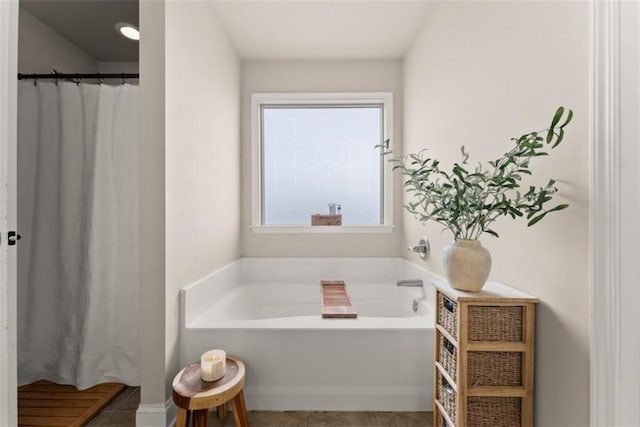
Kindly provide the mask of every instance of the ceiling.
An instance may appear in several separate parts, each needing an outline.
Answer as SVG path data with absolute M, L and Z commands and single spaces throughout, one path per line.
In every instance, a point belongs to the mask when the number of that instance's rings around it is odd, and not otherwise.
M 417 35 L 424 22 L 430 3 L 423 0 L 393 0 L 381 1 L 377 0 L 357 1 L 350 0 L 280 1 L 263 0 L 259 1 L 218 0 L 211 2 L 222 24 L 240 56 L 247 59 L 362 59 L 401 58 Z
M 401 58 L 423 25 L 431 3 L 423 0 L 208 0 L 241 58 L 248 59 L 376 59 Z M 119 22 L 127 22 L 139 26 L 138 0 L 20 0 L 20 5 L 57 32 L 64 36 L 99 61 L 138 61 L 138 43 L 128 40 L 116 33 L 113 26 Z
M 20 0 L 20 6 L 72 42 L 98 61 L 138 61 L 138 42 L 132 41 L 121 36 L 114 29 L 115 23 L 124 22 L 139 26 L 138 0 Z

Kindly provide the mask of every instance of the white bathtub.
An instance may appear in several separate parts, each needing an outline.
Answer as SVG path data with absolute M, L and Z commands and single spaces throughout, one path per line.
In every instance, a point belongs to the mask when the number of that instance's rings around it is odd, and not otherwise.
M 182 324 L 181 337 L 181 364 L 193 362 L 205 351 L 212 348 L 221 348 L 241 358 L 247 366 L 245 393 L 248 408 L 264 410 L 355 410 L 410 411 L 432 409 L 434 292 L 430 284 L 434 277 L 427 271 L 400 258 L 244 258 L 233 263 L 181 291 Z M 358 315 L 358 319 L 322 319 L 320 312 L 320 280 L 344 280 Z M 424 288 L 396 287 L 396 280 L 420 277 L 424 282 Z M 414 299 L 418 307 L 417 313 L 413 311 Z

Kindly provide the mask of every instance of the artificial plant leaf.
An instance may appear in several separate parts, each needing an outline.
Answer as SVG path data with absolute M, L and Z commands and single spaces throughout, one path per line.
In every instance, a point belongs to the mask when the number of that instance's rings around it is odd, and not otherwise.
M 567 117 L 565 121 L 560 127 L 561 128 L 563 128 L 570 123 L 573 117 L 573 111 L 571 110 L 568 111 Z
M 487 232 L 485 233 L 489 234 L 497 238 L 499 237 L 498 233 L 497 233 L 494 231 L 490 229 L 486 229 L 482 231 Z
M 556 111 L 552 120 L 550 127 L 551 130 L 555 128 L 559 121 L 562 116 L 563 116 L 564 112 L 564 107 L 560 106 Z
M 547 211 L 547 213 L 552 212 L 563 210 L 569 207 L 569 205 L 567 204 L 561 204 Z
M 534 225 L 544 218 L 546 214 L 546 212 L 544 212 L 538 216 L 535 217 L 528 222 L 528 226 L 532 226 Z
M 558 146 L 563 139 L 564 137 L 564 129 L 562 128 L 560 128 L 556 141 L 552 146 L 552 148 L 554 148 Z
M 523 215 L 524 214 L 517 209 L 511 206 L 508 206 L 509 211 L 513 213 L 515 216 L 522 217 Z

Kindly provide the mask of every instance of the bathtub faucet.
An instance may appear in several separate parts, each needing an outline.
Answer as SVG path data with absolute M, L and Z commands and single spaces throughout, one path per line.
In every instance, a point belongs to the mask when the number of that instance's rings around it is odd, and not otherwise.
M 405 279 L 403 280 L 398 280 L 396 286 L 419 287 L 423 287 L 423 280 L 419 279 Z

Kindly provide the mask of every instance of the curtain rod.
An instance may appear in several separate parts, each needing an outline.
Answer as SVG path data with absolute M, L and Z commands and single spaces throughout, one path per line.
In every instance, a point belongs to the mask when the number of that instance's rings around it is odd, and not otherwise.
M 65 73 L 53 72 L 49 74 L 26 74 L 18 73 L 18 80 L 28 80 L 47 79 L 64 80 L 99 79 L 97 80 L 108 79 L 139 79 L 139 73 Z

